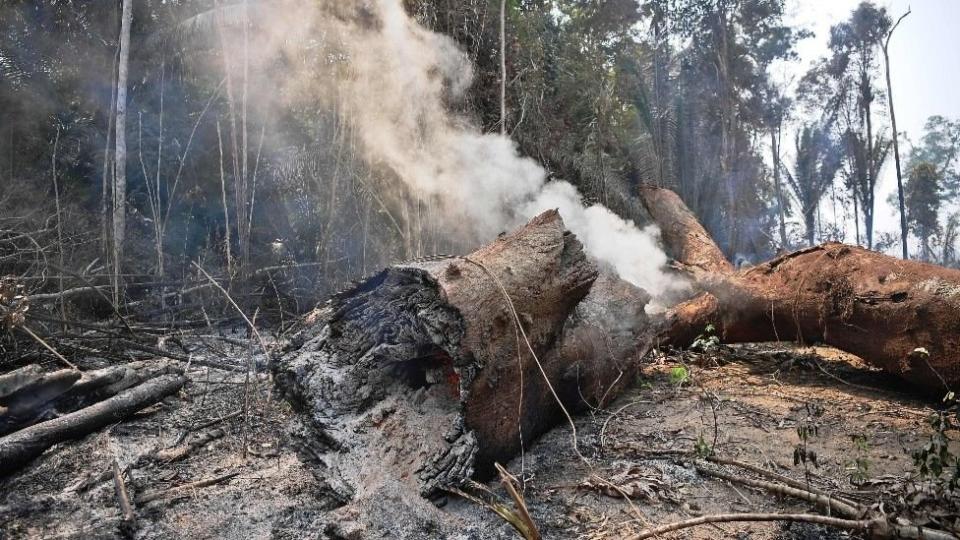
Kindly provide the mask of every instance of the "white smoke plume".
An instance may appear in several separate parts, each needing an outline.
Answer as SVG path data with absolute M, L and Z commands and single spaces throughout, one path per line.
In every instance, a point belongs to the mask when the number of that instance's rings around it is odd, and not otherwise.
M 418 198 L 441 201 L 450 230 L 474 241 L 486 241 L 500 232 L 518 226 L 545 209 L 558 208 L 568 228 L 579 237 L 589 255 L 612 266 L 622 278 L 647 290 L 656 298 L 685 287 L 682 281 L 663 272 L 667 257 L 657 244 L 658 230 L 652 226 L 641 229 L 600 205 L 586 207 L 574 186 L 564 181 L 547 182 L 546 171 L 533 160 L 519 155 L 515 143 L 500 134 L 484 134 L 468 120 L 450 111 L 452 105 L 465 96 L 473 80 L 470 60 L 451 38 L 425 29 L 407 14 L 400 0 L 328 0 L 306 9 L 301 4 L 295 18 L 283 17 L 284 24 L 275 29 L 281 43 L 291 35 L 290 21 L 310 19 L 330 60 L 330 73 L 311 73 L 300 92 L 316 92 L 318 82 L 355 130 L 365 157 L 373 166 L 389 168 Z M 318 12 L 306 15 L 302 10 L 313 9 Z

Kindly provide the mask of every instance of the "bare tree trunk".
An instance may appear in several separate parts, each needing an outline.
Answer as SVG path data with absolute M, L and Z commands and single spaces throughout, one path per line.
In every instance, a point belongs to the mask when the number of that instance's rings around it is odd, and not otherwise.
M 57 153 L 60 139 L 61 127 L 58 122 L 56 128 L 56 132 L 51 161 L 52 169 L 52 178 L 55 198 L 56 218 L 56 224 L 58 244 L 58 263 L 60 268 L 64 268 L 64 249 L 62 219 L 62 214 L 59 183 L 57 173 Z M 64 287 L 64 279 L 63 272 L 59 270 L 59 285 L 61 317 L 66 321 L 65 300 L 63 295 Z
M 888 102 L 893 134 L 893 142 L 897 181 L 901 231 L 902 253 L 902 259 L 908 259 L 908 230 L 905 206 L 905 199 L 898 139 L 899 137 L 893 99 L 890 69 L 889 44 L 894 31 L 903 19 L 911 13 L 909 9 L 887 33 L 882 49 L 884 55 Z
M 858 197 L 855 189 L 852 196 L 853 200 L 854 210 L 853 214 L 855 229 L 855 235 L 856 245 L 861 245 L 861 240 L 859 223 L 859 218 Z
M 825 343 L 855 355 L 940 397 L 950 388 L 960 384 L 960 318 L 959 271 L 913 261 L 905 261 L 858 247 L 833 242 L 803 249 L 740 272 L 728 271 L 723 263 L 710 265 L 702 261 L 716 261 L 719 248 L 707 237 L 705 243 L 701 226 L 674 193 L 650 187 L 640 192 L 648 208 L 658 207 L 654 222 L 668 224 L 672 234 L 663 234 L 664 242 L 681 267 L 685 268 L 703 294 L 672 309 L 666 318 L 660 338 L 681 346 L 689 345 L 708 323 L 715 326 L 724 342 L 792 341 Z
M 112 183 L 115 172 L 111 166 L 115 166 L 111 159 L 111 148 L 113 141 L 112 135 L 114 130 L 114 125 L 116 110 L 116 104 L 118 69 L 120 51 L 119 44 L 115 51 L 114 59 L 112 64 L 110 109 L 108 115 L 108 123 L 104 150 L 102 180 L 101 204 L 102 252 L 105 258 L 111 259 L 112 217 L 110 209 L 111 205 L 113 188 Z
M 163 244 L 164 238 L 161 181 L 162 156 L 163 152 L 164 106 L 165 66 L 165 60 L 163 60 L 161 66 L 159 122 L 159 127 L 155 184 L 155 207 L 156 211 L 154 216 L 155 242 L 157 261 L 157 275 L 162 279 L 164 272 L 164 255 Z
M 226 188 L 226 182 L 223 164 L 223 146 L 220 123 L 218 119 L 216 126 L 218 138 L 220 173 L 222 204 L 224 214 L 225 226 L 224 224 L 226 266 L 228 275 L 232 279 L 233 274 L 232 267 L 231 240 L 229 212 L 227 201 Z
M 248 167 L 249 157 L 248 134 L 248 96 L 249 74 L 249 17 L 248 0 L 243 0 L 243 65 L 241 97 L 241 176 L 242 180 L 239 184 L 239 191 L 243 212 L 238 214 L 238 238 L 240 242 L 240 256 L 243 267 L 248 267 L 250 250 L 249 228 L 244 226 L 249 222 L 251 214 L 253 201 L 250 199 L 249 188 L 250 177 Z
M 788 242 L 786 233 L 784 199 L 782 192 L 780 172 L 781 163 L 780 162 L 780 140 L 779 136 L 781 129 L 781 124 L 779 121 L 776 130 L 771 129 L 771 147 L 773 162 L 773 169 L 775 184 L 775 189 L 777 200 L 779 216 L 779 231 L 781 243 L 781 249 L 788 249 Z
M 867 191 L 863 194 L 862 209 L 864 213 L 864 223 L 868 249 L 873 249 L 873 219 L 875 208 L 875 200 L 876 178 L 874 174 L 874 146 L 871 111 L 871 105 L 873 98 L 868 75 L 864 73 L 861 78 L 863 107 L 866 129 L 866 157 L 865 162 L 867 181 L 865 187 Z
M 126 161 L 127 157 L 126 138 L 127 84 L 129 61 L 130 35 L 132 22 L 133 0 L 123 0 L 123 8 L 121 24 L 120 55 L 118 69 L 116 108 L 117 112 L 116 129 L 116 162 L 113 195 L 113 225 L 112 250 L 114 302 L 118 304 L 121 288 L 121 273 L 122 253 L 125 234 L 126 182 Z
M 233 170 L 235 213 L 237 227 L 237 235 L 238 247 L 241 269 L 245 264 L 244 257 L 245 241 L 243 232 L 246 214 L 245 209 L 246 201 L 244 184 L 245 180 L 243 173 L 240 154 L 241 150 L 238 140 L 237 113 L 237 106 L 233 80 L 233 65 L 227 40 L 222 13 L 217 15 L 220 19 L 217 24 L 224 67 L 227 92 L 230 128 L 229 132 Z M 241 80 L 241 101 L 245 100 L 244 92 L 246 87 L 246 81 Z M 243 114 L 241 110 L 241 123 L 244 123 Z M 241 125 L 241 130 L 246 126 Z
M 506 135 L 506 79 L 507 75 L 506 68 L 506 43 L 505 28 L 506 6 L 506 0 L 501 0 L 500 7 L 500 88 L 500 129 L 501 135 Z

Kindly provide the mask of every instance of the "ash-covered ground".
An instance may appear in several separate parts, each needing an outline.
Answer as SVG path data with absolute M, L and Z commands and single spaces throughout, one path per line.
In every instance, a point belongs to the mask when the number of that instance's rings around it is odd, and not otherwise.
M 928 420 L 936 400 L 912 394 L 897 381 L 831 349 L 805 349 L 769 344 L 722 350 L 709 355 L 651 355 L 639 381 L 607 409 L 590 411 L 576 417 L 578 457 L 569 425 L 561 425 L 528 446 L 523 454 L 505 466 L 523 483 L 522 494 L 544 538 L 620 539 L 657 525 L 706 514 L 733 512 L 816 512 L 809 504 L 703 475 L 694 467 L 697 449 L 768 469 L 865 505 L 894 492 L 915 469 L 910 452 L 926 443 L 933 432 Z M 489 510 L 451 494 L 420 516 L 404 512 L 387 497 L 378 508 L 340 508 L 322 470 L 297 447 L 298 422 L 288 405 L 274 396 L 265 375 L 248 388 L 252 405 L 248 420 L 243 418 L 244 374 L 196 366 L 188 370 L 191 381 L 182 392 L 124 422 L 80 440 L 57 445 L 19 473 L 2 480 L 0 492 L 0 538 L 281 538 L 519 538 L 511 527 Z M 732 538 L 771 539 L 856 538 L 847 533 L 814 526 L 771 523 L 712 524 L 661 536 L 665 538 Z M 116 458 L 135 504 L 136 524 L 123 524 L 110 468 Z M 238 361 L 255 350 L 224 341 L 206 351 Z M 354 525 L 350 512 L 369 511 L 384 528 L 377 531 Z M 794 464 L 797 447 L 816 453 L 816 464 Z M 499 481 L 490 478 L 487 487 L 508 502 Z M 799 426 L 816 426 L 815 434 L 800 440 Z M 215 483 L 184 489 L 174 489 L 206 479 Z M 454 532 L 440 522 L 460 524 Z

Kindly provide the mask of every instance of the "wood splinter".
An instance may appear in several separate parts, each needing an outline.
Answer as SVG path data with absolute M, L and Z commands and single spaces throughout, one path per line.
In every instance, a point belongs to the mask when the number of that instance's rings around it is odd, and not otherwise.
M 133 526 L 136 520 L 136 516 L 128 494 L 126 486 L 122 476 L 122 472 L 115 457 L 112 462 L 112 471 L 115 489 L 117 497 L 124 523 L 128 526 Z

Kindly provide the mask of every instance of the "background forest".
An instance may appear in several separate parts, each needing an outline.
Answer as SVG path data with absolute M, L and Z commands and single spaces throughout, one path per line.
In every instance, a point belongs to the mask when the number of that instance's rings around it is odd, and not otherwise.
M 182 284 L 199 278 L 194 262 L 232 282 L 238 298 L 300 312 L 319 296 L 392 261 L 462 250 L 470 246 L 446 232 L 431 206 L 360 155 L 348 113 L 327 95 L 330 85 L 282 85 L 291 69 L 339 62 L 312 44 L 323 36 L 298 36 L 297 56 L 275 53 L 260 25 L 281 10 L 295 18 L 298 2 L 162 0 L 91 1 L 4 1 L 0 17 L 0 274 L 32 275 L 31 290 L 54 289 L 75 273 L 90 281 L 113 279 L 134 295 L 140 282 Z M 682 197 L 732 260 L 744 263 L 817 242 L 839 240 L 950 266 L 957 265 L 960 121 L 932 116 L 912 145 L 896 135 L 894 102 L 889 98 L 887 53 L 900 16 L 866 1 L 823 36 L 787 24 L 784 0 L 463 0 L 406 0 L 403 7 L 425 26 L 453 38 L 475 66 L 467 98 L 447 104 L 486 132 L 503 132 L 555 178 L 572 182 L 589 202 L 599 202 L 639 224 L 646 220 L 634 194 L 642 183 L 671 187 Z M 796 60 L 796 43 L 805 39 L 827 40 L 829 53 L 795 85 L 776 81 L 773 66 Z M 883 203 L 900 207 L 904 228 L 899 235 L 878 235 L 874 215 Z M 903 187 L 893 201 L 878 200 L 877 181 L 885 167 L 895 167 Z M 854 223 L 836 219 L 836 208 L 853 209 Z

